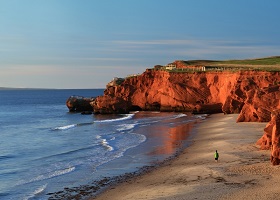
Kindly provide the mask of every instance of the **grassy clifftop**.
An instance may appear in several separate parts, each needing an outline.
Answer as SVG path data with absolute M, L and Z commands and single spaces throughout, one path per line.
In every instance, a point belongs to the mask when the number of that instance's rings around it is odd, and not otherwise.
M 187 65 L 222 65 L 228 65 L 226 64 L 233 65 L 231 64 L 240 65 L 279 65 L 280 67 L 280 56 L 273 56 L 275 57 L 270 57 L 253 59 L 235 60 L 226 60 L 222 61 L 216 60 L 197 60 L 181 61 L 183 62 Z
M 217 64 L 230 64 L 247 65 L 279 65 L 280 67 L 280 56 L 275 56 L 273 57 L 262 58 L 254 59 L 237 60 L 233 60 L 219 61 L 213 63 Z
M 253 59 L 235 60 L 226 60 L 222 61 L 216 60 L 199 60 L 179 61 L 185 64 L 183 65 L 196 65 L 212 67 L 222 67 L 226 69 L 227 67 L 232 68 L 246 69 L 255 70 L 277 71 L 280 71 L 280 56 L 275 56 L 271 57 Z

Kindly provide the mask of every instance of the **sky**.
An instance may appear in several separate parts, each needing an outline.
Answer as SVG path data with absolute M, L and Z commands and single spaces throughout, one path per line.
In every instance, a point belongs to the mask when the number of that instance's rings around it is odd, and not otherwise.
M 158 64 L 165 65 L 176 60 L 183 60 L 204 59 L 221 60 L 255 58 L 280 55 L 280 28 L 279 24 L 280 14 L 280 0 L 236 0 L 232 1 L 216 0 L 64 0 L 0 0 L 0 87 L 76 89 L 99 88 L 105 88 L 107 83 L 115 77 L 125 77 L 131 74 L 143 73 L 147 68 L 151 68 Z

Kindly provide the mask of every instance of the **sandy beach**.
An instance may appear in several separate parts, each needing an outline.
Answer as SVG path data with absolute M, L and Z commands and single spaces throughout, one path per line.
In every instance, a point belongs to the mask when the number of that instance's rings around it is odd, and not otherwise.
M 279 199 L 280 170 L 279 166 L 271 166 L 269 159 L 270 155 L 269 151 L 261 151 L 255 143 L 262 136 L 264 127 L 268 123 L 236 123 L 237 114 L 227 115 L 220 114 L 210 115 L 206 121 L 197 125 L 193 131 L 197 133 L 192 138 L 192 144 L 180 154 L 177 158 L 150 172 L 133 178 L 128 180 L 123 183 L 113 186 L 94 199 L 101 200 L 105 200 L 109 199 L 118 200 L 162 199 L 171 200 L 194 199 Z M 218 162 L 214 162 L 214 150 L 218 150 L 220 157 Z

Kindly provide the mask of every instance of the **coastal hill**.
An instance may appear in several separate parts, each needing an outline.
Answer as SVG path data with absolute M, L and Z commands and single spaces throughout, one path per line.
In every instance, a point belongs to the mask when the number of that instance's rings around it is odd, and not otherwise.
M 272 158 L 272 164 L 280 164 L 280 141 L 278 145 L 280 137 L 280 126 L 278 117 L 280 118 L 280 56 L 266 58 L 239 60 L 217 61 L 205 60 L 175 61 L 164 66 L 157 65 L 152 68 L 148 69 L 140 75 L 131 75 L 125 78 L 115 78 L 108 84 L 103 96 L 99 96 L 93 99 L 88 103 L 92 106 L 91 110 L 96 114 L 115 114 L 127 113 L 131 111 L 156 111 L 179 112 L 205 113 L 209 114 L 214 113 L 223 113 L 227 114 L 236 113 L 240 113 L 237 122 L 269 122 L 268 126 L 265 130 L 264 136 L 258 142 L 263 150 L 273 147 Z M 72 99 L 68 99 L 67 103 L 68 109 L 75 112 L 75 105 L 71 105 Z

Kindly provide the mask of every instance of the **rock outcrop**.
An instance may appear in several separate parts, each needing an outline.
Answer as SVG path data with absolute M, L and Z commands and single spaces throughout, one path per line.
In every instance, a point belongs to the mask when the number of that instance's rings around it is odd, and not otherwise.
M 71 96 L 67 99 L 66 104 L 69 110 L 69 112 L 81 112 L 87 114 L 93 110 L 91 105 L 89 104 L 95 100 L 95 98 L 87 98 L 79 96 Z
M 252 121 L 257 122 L 266 122 L 270 120 L 271 118 L 271 111 L 275 110 L 276 109 L 280 109 L 280 85 L 274 85 L 276 86 L 271 86 L 260 88 L 255 88 L 254 90 L 250 91 L 250 95 L 247 97 L 243 107 L 237 120 L 239 122 L 248 122 Z
M 120 85 L 110 86 L 104 91 L 104 95 L 96 98 L 91 104 L 95 113 L 126 113 L 130 111 L 139 110 L 174 111 L 181 111 L 199 113 L 213 113 L 224 112 L 225 114 L 234 113 L 243 113 L 237 121 L 269 121 L 271 111 L 277 107 L 276 99 L 279 98 L 279 93 L 280 76 L 280 72 L 244 71 L 226 71 L 190 72 L 186 73 L 174 72 L 168 72 L 163 70 L 147 69 L 143 74 L 125 79 Z M 266 101 L 267 98 L 271 98 L 276 101 Z M 268 94 L 267 97 L 263 94 Z
M 264 150 L 271 150 L 271 163 L 274 165 L 279 165 L 280 163 L 280 109 L 276 110 L 274 110 L 271 115 L 271 120 L 267 125 L 264 130 L 264 135 L 258 140 L 257 144 L 260 145 L 261 149 Z

